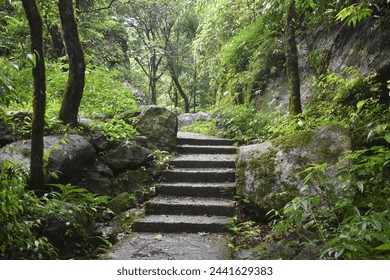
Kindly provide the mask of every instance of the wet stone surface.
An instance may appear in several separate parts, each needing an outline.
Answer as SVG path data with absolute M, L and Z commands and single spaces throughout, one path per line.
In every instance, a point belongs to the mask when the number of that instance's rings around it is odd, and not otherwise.
M 121 260 L 221 260 L 229 258 L 228 239 L 228 235 L 224 234 L 183 233 L 178 234 L 170 233 L 165 234 L 149 233 L 139 233 L 129 236 L 127 239 L 120 242 L 121 246 L 115 247 L 110 253 L 106 255 L 106 259 Z

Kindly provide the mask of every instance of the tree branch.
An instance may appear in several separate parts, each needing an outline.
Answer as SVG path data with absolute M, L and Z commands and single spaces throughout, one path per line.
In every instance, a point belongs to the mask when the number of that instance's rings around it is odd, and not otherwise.
M 89 10 L 82 10 L 78 11 L 79 14 L 84 13 L 93 13 L 98 12 L 104 10 L 110 9 L 114 3 L 115 2 L 118 0 L 111 0 L 111 1 L 107 6 L 101 7 L 95 9 Z M 127 4 L 131 1 L 129 0 L 128 2 L 124 2 L 123 4 Z

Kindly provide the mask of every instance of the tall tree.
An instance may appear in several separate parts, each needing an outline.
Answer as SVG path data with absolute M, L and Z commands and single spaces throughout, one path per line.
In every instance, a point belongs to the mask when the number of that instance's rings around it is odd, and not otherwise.
M 69 59 L 69 73 L 66 91 L 64 97 L 60 111 L 59 118 L 66 124 L 76 124 L 77 120 L 78 112 L 82 97 L 85 83 L 85 73 L 86 67 L 84 54 L 79 37 L 77 24 L 72 0 L 59 0 L 58 3 L 60 17 L 64 38 L 66 48 Z
M 193 80 L 190 74 L 194 67 L 194 60 L 193 53 L 190 46 L 195 37 L 197 26 L 197 22 L 194 18 L 192 10 L 191 3 L 187 3 L 183 8 L 178 10 L 174 17 L 176 19 L 172 34 L 166 34 L 167 47 L 166 56 L 167 68 L 173 83 L 183 100 L 185 113 L 190 112 L 190 101 L 186 93 L 193 91 L 194 87 L 189 85 L 185 88 L 186 84 L 180 82 L 181 77 L 187 78 L 187 85 L 189 80 Z
M 190 104 L 187 96 L 185 93 L 183 88 L 180 83 L 177 75 L 174 69 L 170 67 L 169 66 L 169 71 L 173 82 L 178 91 L 184 102 L 184 107 L 185 113 L 189 113 L 190 111 Z
M 149 89 L 151 97 L 151 104 L 157 104 L 157 83 L 161 78 L 165 72 L 164 61 L 172 30 L 174 24 L 174 20 L 171 15 L 173 9 L 175 8 L 170 1 L 163 0 L 157 1 L 129 1 L 128 5 L 130 18 L 126 22 L 130 28 L 132 43 L 131 52 L 131 56 L 138 64 L 149 80 Z
M 31 37 L 31 49 L 33 56 L 33 66 L 32 73 L 34 82 L 32 130 L 31 141 L 31 158 L 30 169 L 31 175 L 30 182 L 30 186 L 35 189 L 41 189 L 44 185 L 43 153 L 44 145 L 43 139 L 44 133 L 46 97 L 46 88 L 45 65 L 43 49 L 43 23 L 36 4 L 35 0 L 22 0 L 23 7 L 29 24 Z
M 288 78 L 289 100 L 289 114 L 294 115 L 298 114 L 302 112 L 300 93 L 300 79 L 298 65 L 298 57 L 296 39 L 295 29 L 296 21 L 296 5 L 294 0 L 289 3 L 289 4 L 286 16 L 286 35 L 287 39 L 286 62 L 286 69 Z

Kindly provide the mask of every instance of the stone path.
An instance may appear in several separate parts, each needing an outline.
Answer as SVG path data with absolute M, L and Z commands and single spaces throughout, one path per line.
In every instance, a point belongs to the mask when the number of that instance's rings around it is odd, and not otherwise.
M 230 222 L 230 217 L 235 214 L 235 203 L 232 197 L 235 193 L 235 155 L 236 149 L 233 145 L 233 141 L 191 133 L 178 133 L 178 150 L 179 156 L 172 163 L 175 169 L 164 172 L 165 181 L 157 187 L 157 197 L 146 203 L 145 208 L 146 216 L 135 223 L 133 229 L 135 233 L 125 240 L 121 241 L 107 257 L 113 259 L 226 259 L 229 255 L 226 227 Z

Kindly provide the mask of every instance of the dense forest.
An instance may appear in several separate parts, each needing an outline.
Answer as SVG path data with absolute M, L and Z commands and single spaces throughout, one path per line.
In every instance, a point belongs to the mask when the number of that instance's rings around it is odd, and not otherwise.
M 144 105 L 157 105 L 177 114 L 202 111 L 211 114 L 211 120 L 196 122 L 182 130 L 235 139 L 237 145 L 284 141 L 284 137 L 335 124 L 344 127 L 351 138 L 351 150 L 336 164 L 319 163 L 310 165 L 301 173 L 307 189 L 278 209 L 268 209 L 260 224 L 255 211 L 262 211 L 250 198 L 238 197 L 245 213 L 231 225 L 233 250 L 269 240 L 278 240 L 292 234 L 299 236 L 291 246 L 304 247 L 322 246 L 318 259 L 390 259 L 390 60 L 390 0 L 315 1 L 311 0 L 73 0 L 0 0 L 0 149 L 15 140 L 31 140 L 31 165 L 0 159 L 0 259 L 97 258 L 114 242 L 103 235 L 91 235 L 81 229 L 87 223 L 89 227 L 113 212 L 107 205 L 111 197 L 94 194 L 70 182 L 56 181 L 59 175 L 47 169 L 50 152 L 44 152 L 44 135 L 91 135 L 96 131 L 102 131 L 113 145 L 133 140 L 139 133 L 130 116 Z M 66 226 L 62 243 L 52 242 L 46 227 L 58 216 Z M 168 152 L 155 149 L 152 165 L 159 170 L 165 167 Z M 337 184 L 328 180 L 326 171 L 335 169 Z M 4 141 L 3 132 L 12 129 L 13 141 Z M 69 252 L 60 249 L 67 242 L 72 245 Z M 345 52 L 349 59 L 337 61 Z M 76 213 L 84 213 L 87 217 L 80 218 Z

